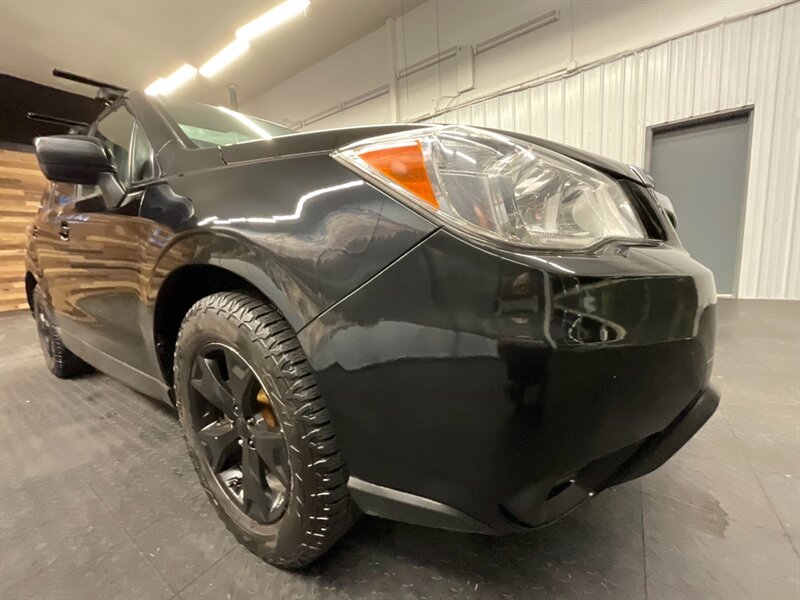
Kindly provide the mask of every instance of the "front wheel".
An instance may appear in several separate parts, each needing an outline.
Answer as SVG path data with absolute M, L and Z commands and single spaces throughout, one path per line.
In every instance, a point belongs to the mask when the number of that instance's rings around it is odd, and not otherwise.
M 191 308 L 182 323 L 176 347 L 174 374 L 178 412 L 189 452 L 204 488 L 223 522 L 244 546 L 269 563 L 290 569 L 305 566 L 325 552 L 350 528 L 357 511 L 346 490 L 347 478 L 329 416 L 295 333 L 274 307 L 248 292 L 221 292 L 202 299 Z

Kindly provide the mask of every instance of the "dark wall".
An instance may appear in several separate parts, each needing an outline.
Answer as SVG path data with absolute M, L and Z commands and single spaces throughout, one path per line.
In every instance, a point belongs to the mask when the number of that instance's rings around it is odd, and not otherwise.
M 36 112 L 88 122 L 92 122 L 105 105 L 101 101 L 0 73 L 0 145 L 31 145 L 34 137 L 45 135 L 63 134 L 67 133 L 67 128 L 29 120 L 26 116 L 29 111 Z

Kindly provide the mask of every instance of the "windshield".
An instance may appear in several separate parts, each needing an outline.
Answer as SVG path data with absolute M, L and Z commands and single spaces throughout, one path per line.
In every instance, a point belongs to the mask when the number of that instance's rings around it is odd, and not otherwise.
M 185 135 L 198 147 L 225 146 L 248 141 L 272 138 L 297 133 L 292 130 L 268 121 L 249 116 L 220 106 L 213 106 L 199 103 L 181 102 L 161 97 L 162 106 Z

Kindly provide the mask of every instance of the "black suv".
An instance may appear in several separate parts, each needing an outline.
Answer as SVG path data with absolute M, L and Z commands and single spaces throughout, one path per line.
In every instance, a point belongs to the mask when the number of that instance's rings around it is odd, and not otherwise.
M 413 523 L 487 534 L 526 531 L 554 520 L 611 485 L 638 477 L 662 464 L 703 425 L 720 401 L 709 381 L 713 358 L 716 296 L 712 274 L 687 255 L 647 176 L 635 168 L 528 135 L 462 126 L 404 124 L 300 133 L 227 109 L 128 92 L 117 96 L 84 134 L 37 138 L 39 165 L 53 184 L 32 226 L 28 241 L 26 286 L 48 367 L 57 377 L 72 377 L 96 367 L 144 393 L 176 405 L 190 455 L 216 512 L 241 542 L 268 562 L 285 567 L 305 566 L 336 543 L 361 511 Z

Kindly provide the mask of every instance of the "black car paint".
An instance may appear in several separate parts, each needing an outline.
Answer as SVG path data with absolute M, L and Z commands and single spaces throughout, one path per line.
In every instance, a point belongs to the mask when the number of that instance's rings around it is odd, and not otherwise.
M 618 248 L 608 247 L 597 257 L 518 257 L 512 261 L 475 248 L 445 231 L 437 232 L 365 286 L 312 322 L 299 335 L 337 425 L 337 437 L 352 476 L 453 506 L 499 531 L 508 525 L 503 506 L 523 524 L 539 525 L 561 515 L 564 505 L 552 509 L 545 500 L 555 485 L 573 479 L 585 484 L 580 500 L 599 490 L 642 441 L 666 429 L 679 413 L 707 387 L 713 353 L 715 292 L 708 273 L 679 249 L 670 246 Z M 593 462 L 628 448 L 629 452 L 583 483 L 577 475 Z M 526 508 L 512 509 L 515 497 Z M 583 274 L 586 262 L 591 263 L 591 274 Z
M 542 524 L 556 518 L 646 460 L 642 453 L 681 423 L 691 423 L 669 441 L 676 451 L 710 415 L 689 419 L 694 403 L 717 406 L 709 381 L 713 355 L 715 290 L 711 273 L 687 256 L 663 212 L 633 170 L 619 163 L 529 136 L 521 136 L 587 164 L 621 181 L 645 213 L 655 239 L 640 245 L 612 241 L 586 252 L 564 253 L 504 249 L 455 235 L 369 184 L 330 157 L 330 151 L 351 141 L 424 125 L 375 126 L 301 134 L 219 148 L 191 149 L 153 100 L 132 92 L 124 100 L 147 134 L 156 153 L 158 177 L 132 187 L 120 205 L 108 211 L 96 198 L 64 203 L 38 214 L 38 237 L 29 241 L 28 268 L 51 300 L 60 333 L 72 351 L 142 392 L 169 400 L 170 372 L 158 347 L 157 314 L 170 278 L 193 265 L 212 265 L 235 274 L 267 296 L 297 332 L 329 406 L 352 481 L 368 483 L 373 494 L 354 493 L 365 511 L 445 527 L 500 532 Z M 448 519 L 423 516 L 446 510 L 453 509 Z M 59 239 L 62 223 L 68 223 L 70 239 Z M 403 498 L 386 503 L 395 490 Z

